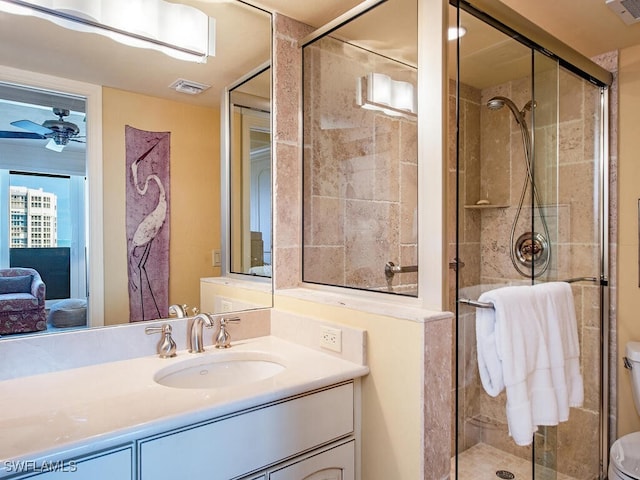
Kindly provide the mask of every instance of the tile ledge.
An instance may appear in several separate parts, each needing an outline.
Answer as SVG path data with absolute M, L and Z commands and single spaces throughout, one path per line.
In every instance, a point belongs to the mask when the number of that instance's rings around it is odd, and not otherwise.
M 289 289 L 275 290 L 275 297 L 280 296 L 361 311 L 389 317 L 423 323 L 449 319 L 453 317 L 453 313 L 446 311 L 439 311 L 431 310 L 415 305 L 409 305 L 401 303 L 402 300 L 418 300 L 413 298 L 398 299 L 398 301 L 384 301 L 376 298 L 368 292 L 336 292 L 311 288 L 298 287 Z
M 240 278 L 229 276 L 221 276 L 219 277 L 204 277 L 200 278 L 201 282 L 221 285 L 235 287 L 244 288 L 248 290 L 251 290 L 267 292 L 272 292 L 272 283 L 271 278 L 267 277 L 251 276 L 245 276 L 249 278 Z

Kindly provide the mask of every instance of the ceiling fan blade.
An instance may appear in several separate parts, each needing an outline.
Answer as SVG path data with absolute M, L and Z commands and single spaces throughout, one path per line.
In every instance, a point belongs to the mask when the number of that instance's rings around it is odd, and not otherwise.
M 29 132 L 5 131 L 0 131 L 0 138 L 4 138 L 27 139 L 45 139 L 46 137 L 37 133 Z
M 20 120 L 18 121 L 11 122 L 11 125 L 42 135 L 50 134 L 54 131 L 50 129 L 29 120 Z

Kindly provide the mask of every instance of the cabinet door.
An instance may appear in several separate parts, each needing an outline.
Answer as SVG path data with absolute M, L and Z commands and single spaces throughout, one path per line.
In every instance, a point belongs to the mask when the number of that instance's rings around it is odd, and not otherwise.
M 73 460 L 68 460 L 57 462 L 49 462 L 38 466 L 39 473 L 34 473 L 18 477 L 20 479 L 55 480 L 130 480 L 133 478 L 132 471 L 132 446 L 121 450 L 105 452 L 97 455 L 93 455 Z
M 305 458 L 298 462 L 286 466 L 270 473 L 268 479 L 271 480 L 355 480 L 355 463 L 354 440 L 309 457 Z

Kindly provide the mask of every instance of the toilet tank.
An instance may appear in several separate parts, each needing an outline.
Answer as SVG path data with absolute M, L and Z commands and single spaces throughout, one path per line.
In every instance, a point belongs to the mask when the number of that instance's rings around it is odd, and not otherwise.
M 626 356 L 632 368 L 630 369 L 633 397 L 637 412 L 640 414 L 640 342 L 628 342 L 626 346 Z

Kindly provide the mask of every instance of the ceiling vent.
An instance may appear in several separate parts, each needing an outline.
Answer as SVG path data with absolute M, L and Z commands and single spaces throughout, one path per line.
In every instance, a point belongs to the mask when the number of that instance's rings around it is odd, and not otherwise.
M 178 92 L 187 94 L 192 95 L 197 95 L 210 88 L 210 85 L 202 84 L 197 82 L 184 79 L 178 79 L 168 87 L 174 89 Z
M 625 24 L 629 25 L 640 22 L 640 0 L 606 0 L 607 6 L 623 20 Z

